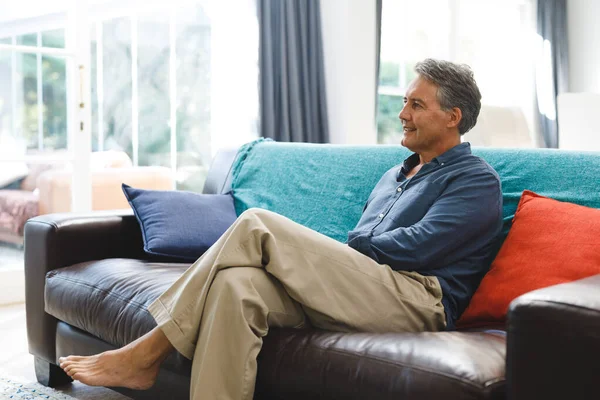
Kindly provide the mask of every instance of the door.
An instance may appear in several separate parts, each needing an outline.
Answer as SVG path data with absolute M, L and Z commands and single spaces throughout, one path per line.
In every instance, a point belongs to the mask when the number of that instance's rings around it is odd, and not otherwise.
M 91 211 L 90 156 L 91 152 L 90 113 L 90 52 L 87 1 L 59 1 L 54 5 L 26 8 L 15 2 L 3 6 L 3 14 L 0 18 L 0 176 L 5 181 L 25 173 L 34 180 L 36 175 L 45 169 L 62 167 L 72 169 L 71 211 Z M 35 182 L 30 182 L 29 187 L 35 186 Z

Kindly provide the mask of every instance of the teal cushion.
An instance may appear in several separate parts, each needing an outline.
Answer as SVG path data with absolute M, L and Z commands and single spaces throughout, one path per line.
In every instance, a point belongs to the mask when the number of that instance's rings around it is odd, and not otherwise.
M 242 147 L 233 169 L 232 189 L 236 211 L 238 215 L 248 208 L 255 207 L 269 209 L 341 242 L 346 242 L 348 231 L 354 228 L 360 217 L 364 205 L 371 191 L 382 175 L 390 168 L 403 162 L 411 153 L 401 146 L 355 146 L 324 144 L 282 143 L 260 139 Z M 483 158 L 495 168 L 501 178 L 504 201 L 504 235 L 508 232 L 521 194 L 526 188 L 541 195 L 590 207 L 600 208 L 600 154 L 573 152 L 545 149 L 504 149 L 474 148 L 473 153 Z

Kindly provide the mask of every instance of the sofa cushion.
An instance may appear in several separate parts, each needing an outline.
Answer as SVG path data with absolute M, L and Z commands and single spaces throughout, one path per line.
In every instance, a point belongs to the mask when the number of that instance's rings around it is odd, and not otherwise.
M 233 199 L 230 194 L 200 194 L 184 191 L 150 190 L 136 189 L 122 183 L 123 191 L 140 225 L 144 243 L 144 250 L 149 254 L 166 257 L 175 260 L 192 262 L 199 258 L 209 247 L 213 245 L 237 218 L 233 203 Z
M 598 243 L 600 235 L 600 209 L 585 207 L 540 196 L 530 191 L 525 191 L 522 196 L 514 218 L 513 225 L 490 270 L 483 279 L 466 310 L 459 321 L 458 326 L 482 326 L 504 322 L 510 303 L 517 297 L 531 291 L 549 286 L 580 279 L 600 273 L 600 252 Z
M 189 266 L 189 264 L 169 263 L 159 263 L 130 259 L 105 259 L 75 265 L 50 271 L 46 276 L 45 297 L 45 311 L 59 319 L 69 324 L 88 332 L 113 345 L 120 347 L 138 338 L 156 326 L 154 319 L 147 311 L 148 305 L 167 289 Z
M 310 330 L 273 329 L 265 339 L 259 358 L 257 393 L 263 393 L 261 398 L 278 399 L 333 398 L 365 398 L 392 399 L 402 398 L 425 399 L 432 393 L 452 393 L 454 398 L 491 399 L 500 398 L 504 391 L 504 363 L 505 341 L 503 333 L 473 332 L 450 332 L 407 334 L 338 333 Z M 148 305 L 173 283 L 187 268 L 188 264 L 167 264 L 128 259 L 105 259 L 54 270 L 47 274 L 45 296 L 46 312 L 67 323 L 90 333 L 116 347 L 129 343 L 157 326 L 147 310 Z M 165 368 L 181 372 L 189 369 L 189 363 L 180 355 L 165 361 Z
M 440 399 L 505 399 L 505 337 L 503 333 L 479 332 L 437 332 L 393 334 L 339 333 L 309 330 L 277 329 L 270 332 L 258 357 L 258 373 L 255 398 L 295 400 L 306 399 L 368 399 L 389 400 L 406 399 L 417 400 Z
M 32 192 L 21 190 L 0 190 L 0 230 L 10 232 L 19 235 L 23 235 L 24 226 L 27 220 L 38 215 L 38 196 Z
M 60 169 L 64 167 L 50 164 L 30 164 L 28 174 L 22 182 L 20 188 L 25 191 L 33 191 L 38 188 L 37 181 L 40 176 L 45 172 L 54 169 Z

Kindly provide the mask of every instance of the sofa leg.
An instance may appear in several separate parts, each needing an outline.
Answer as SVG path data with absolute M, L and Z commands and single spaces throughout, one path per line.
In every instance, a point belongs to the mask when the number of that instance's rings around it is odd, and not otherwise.
M 35 371 L 36 377 L 38 382 L 43 385 L 49 387 L 55 387 L 63 385 L 72 382 L 72 379 L 59 367 L 47 361 L 37 357 L 35 357 Z

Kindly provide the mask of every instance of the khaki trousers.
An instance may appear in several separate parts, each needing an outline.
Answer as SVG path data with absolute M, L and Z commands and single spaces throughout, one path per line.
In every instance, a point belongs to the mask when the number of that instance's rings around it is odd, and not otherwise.
M 260 209 L 250 209 L 243 213 L 212 247 L 187 270 L 168 290 L 149 306 L 149 311 L 174 347 L 187 358 L 192 359 L 191 396 L 192 400 L 249 400 L 253 398 L 257 368 L 257 356 L 270 327 L 295 327 L 312 326 L 333 331 L 396 332 L 437 331 L 445 328 L 445 313 L 441 302 L 442 292 L 437 278 L 423 276 L 417 273 L 393 271 L 389 266 L 380 264 L 346 245 L 296 223 L 278 214 Z

